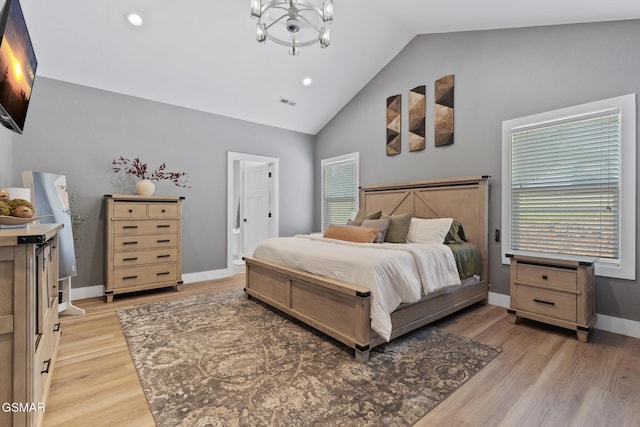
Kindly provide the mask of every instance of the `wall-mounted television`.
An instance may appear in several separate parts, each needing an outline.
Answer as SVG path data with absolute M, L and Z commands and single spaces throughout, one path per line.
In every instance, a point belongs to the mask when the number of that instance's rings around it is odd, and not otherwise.
M 2 37 L 0 41 L 0 124 L 18 133 L 22 133 L 23 131 L 35 76 L 37 65 L 37 61 L 20 4 L 18 0 L 6 0 L 0 19 L 0 33 Z

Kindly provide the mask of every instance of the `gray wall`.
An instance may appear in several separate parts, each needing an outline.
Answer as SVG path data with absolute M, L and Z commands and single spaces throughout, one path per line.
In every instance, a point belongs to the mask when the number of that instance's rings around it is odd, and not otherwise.
M 50 79 L 38 77 L 35 83 L 24 134 L 13 136 L 13 182 L 4 184 L 21 186 L 23 169 L 65 174 L 71 197 L 72 212 L 87 218 L 77 234 L 78 276 L 72 280 L 74 288 L 103 284 L 103 235 L 102 198 L 104 194 L 134 194 L 134 179 L 121 180 L 112 172 L 111 160 L 119 156 L 139 157 L 154 168 L 164 161 L 169 171 L 186 171 L 189 175 L 191 188 L 178 188 L 167 182 L 156 183 L 156 195 L 180 195 L 186 197 L 183 207 L 183 273 L 203 272 L 227 268 L 226 220 L 227 152 L 231 151 L 280 158 L 280 234 L 287 235 L 311 231 L 313 223 L 313 136 L 94 89 Z M 0 136 L 0 158 L 7 149 Z
M 0 187 L 8 187 L 12 186 L 13 158 L 13 132 L 0 126 Z
M 501 218 L 501 124 L 503 120 L 640 91 L 640 57 L 638 49 L 640 38 L 640 20 L 619 22 L 455 33 L 418 36 L 399 54 L 317 135 L 316 156 L 317 160 L 356 151 L 360 151 L 360 176 L 362 185 L 432 178 L 471 175 L 492 175 L 489 230 L 499 229 Z M 598 277 L 597 282 L 597 313 L 640 321 L 640 282 Z M 433 81 L 447 74 L 455 74 L 455 143 L 451 146 L 434 148 L 433 143 Z M 407 92 L 414 87 L 427 84 L 427 149 L 420 152 L 408 152 L 407 133 Z M 394 157 L 385 156 L 385 98 L 402 93 L 403 111 L 403 153 Z M 508 267 L 501 264 L 500 243 L 490 242 L 490 281 L 494 292 L 508 295 Z M 319 195 L 316 199 L 315 224 L 319 224 Z M 319 169 L 314 172 L 319 181 Z

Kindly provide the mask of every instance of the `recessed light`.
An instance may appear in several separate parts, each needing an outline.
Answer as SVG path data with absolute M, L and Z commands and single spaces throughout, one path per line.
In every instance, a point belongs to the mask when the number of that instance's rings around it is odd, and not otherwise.
M 132 25 L 138 27 L 143 25 L 143 20 L 141 16 L 137 13 L 130 12 L 125 15 L 127 22 Z
M 304 86 L 308 86 L 311 85 L 312 81 L 313 80 L 309 77 L 305 77 L 302 82 Z

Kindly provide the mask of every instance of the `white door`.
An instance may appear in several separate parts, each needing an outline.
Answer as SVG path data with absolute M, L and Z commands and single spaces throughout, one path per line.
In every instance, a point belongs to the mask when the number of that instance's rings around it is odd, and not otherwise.
M 269 164 L 263 164 L 255 166 L 245 167 L 243 181 L 243 217 L 242 221 L 243 251 L 244 255 L 251 256 L 257 245 L 262 241 L 270 237 L 271 223 L 271 173 Z

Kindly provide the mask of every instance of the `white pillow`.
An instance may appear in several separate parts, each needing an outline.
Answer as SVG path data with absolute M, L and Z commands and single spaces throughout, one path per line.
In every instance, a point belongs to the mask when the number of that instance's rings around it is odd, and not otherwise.
M 428 243 L 443 244 L 445 238 L 452 224 L 453 220 L 452 218 L 443 218 L 427 219 L 417 218 L 413 217 L 411 221 L 407 237 L 407 243 Z

